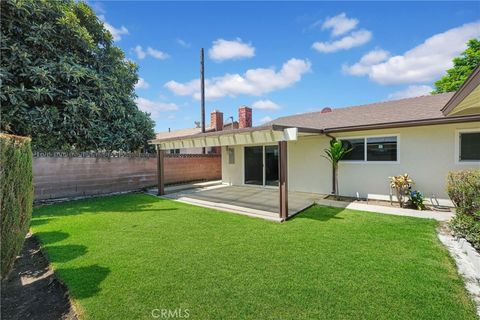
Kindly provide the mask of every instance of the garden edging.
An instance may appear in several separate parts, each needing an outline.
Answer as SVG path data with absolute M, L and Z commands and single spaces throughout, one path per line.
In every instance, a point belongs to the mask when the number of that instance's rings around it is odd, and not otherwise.
M 438 237 L 448 250 L 455 261 L 460 275 L 462 276 L 465 282 L 465 287 L 471 295 L 476 304 L 478 317 L 480 317 L 480 255 L 469 242 L 462 238 L 456 238 L 444 230 L 440 230 L 438 233 Z

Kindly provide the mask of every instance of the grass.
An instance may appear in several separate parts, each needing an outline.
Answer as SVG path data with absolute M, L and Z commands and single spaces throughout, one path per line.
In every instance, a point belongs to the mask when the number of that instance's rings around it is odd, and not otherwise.
M 137 194 L 90 199 L 40 207 L 35 209 L 31 227 L 41 241 L 57 274 L 67 285 L 83 318 L 94 319 L 152 319 L 152 309 L 188 310 L 189 319 L 312 319 L 476 319 L 474 306 L 463 287 L 452 260 L 436 238 L 435 230 L 437 223 L 431 220 L 392 216 L 334 208 L 315 206 L 287 222 L 280 224 Z

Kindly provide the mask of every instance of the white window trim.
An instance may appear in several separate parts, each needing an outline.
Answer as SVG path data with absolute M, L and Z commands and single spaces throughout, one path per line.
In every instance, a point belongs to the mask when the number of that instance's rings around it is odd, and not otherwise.
M 364 160 L 340 160 L 340 164 L 367 164 L 371 165 L 378 164 L 400 164 L 400 155 L 401 157 L 400 148 L 400 134 L 395 134 L 391 134 L 375 135 L 364 135 L 356 136 L 340 137 L 336 137 L 337 140 L 363 139 L 364 139 Z M 367 138 L 381 138 L 383 137 L 396 137 L 397 141 L 397 161 L 367 161 Z
M 456 165 L 480 165 L 480 160 L 460 160 L 460 134 L 463 133 L 480 132 L 480 129 L 476 128 L 473 128 L 469 129 L 459 129 L 455 130 L 455 141 L 454 160 Z

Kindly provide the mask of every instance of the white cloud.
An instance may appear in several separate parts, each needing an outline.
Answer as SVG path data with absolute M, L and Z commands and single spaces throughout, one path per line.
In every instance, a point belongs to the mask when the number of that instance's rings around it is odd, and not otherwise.
M 147 50 L 147 54 L 155 58 L 160 60 L 164 60 L 170 57 L 169 56 L 169 55 L 159 50 L 154 49 L 150 47 L 148 47 Z
M 342 65 L 342 69 L 344 73 L 352 75 L 363 75 L 368 74 L 373 64 L 377 64 L 384 61 L 388 59 L 390 55 L 388 51 L 381 49 L 375 49 L 365 54 L 360 60 L 360 61 L 350 66 L 348 65 Z
M 310 61 L 293 58 L 283 64 L 282 68 L 278 71 L 272 68 L 267 68 L 249 69 L 243 75 L 237 74 L 225 74 L 224 76 L 211 78 L 205 80 L 206 98 L 210 100 L 221 98 L 226 96 L 233 97 L 240 95 L 249 95 L 258 96 L 276 90 L 282 89 L 288 87 L 301 80 L 302 75 L 310 71 L 311 67 Z M 200 82 L 198 78 L 185 83 L 180 83 L 172 80 L 163 85 L 177 95 L 186 96 L 190 95 L 196 99 L 200 99 Z
M 140 45 L 137 45 L 134 49 L 135 52 L 139 60 L 140 59 L 144 59 L 146 57 L 146 53 Z
M 344 34 L 356 28 L 358 24 L 359 20 L 352 18 L 348 18 L 344 12 L 336 16 L 327 18 L 325 22 L 321 25 L 323 30 L 327 29 L 331 29 L 331 36 L 339 36 Z
M 272 121 L 274 119 L 269 116 L 266 116 L 262 118 L 259 120 L 260 125 L 261 124 Z
M 342 50 L 345 50 L 360 46 L 370 41 L 372 37 L 372 33 L 370 31 L 362 29 L 362 30 L 355 31 L 348 35 L 338 40 L 323 42 L 316 42 L 311 46 L 318 51 L 324 53 L 330 53 Z
M 272 110 L 276 110 L 280 109 L 280 106 L 272 101 L 270 100 L 257 100 L 259 101 L 255 101 L 252 105 L 253 108 L 258 109 Z
M 427 85 L 411 85 L 406 88 L 406 89 L 399 91 L 393 93 L 388 96 L 388 99 L 391 100 L 407 98 L 415 97 L 425 95 L 429 95 L 433 90 L 433 88 Z
M 150 86 L 150 84 L 142 78 L 139 78 L 138 81 L 135 86 L 135 89 L 148 89 Z
M 402 55 L 393 56 L 382 62 L 371 65 L 365 70 L 356 75 L 368 75 L 370 79 L 380 84 L 389 85 L 407 83 L 420 83 L 432 81 L 440 76 L 448 69 L 452 67 L 452 59 L 460 54 L 466 48 L 466 44 L 469 39 L 480 37 L 480 21 L 463 25 L 432 36 L 419 45 L 409 50 Z M 352 67 L 346 66 L 343 70 L 348 70 Z
M 110 24 L 108 22 L 104 21 L 104 25 L 107 30 L 111 33 L 114 41 L 120 41 L 123 35 L 125 35 L 129 34 L 129 33 L 128 29 L 124 26 L 123 25 L 119 28 L 116 28 Z
M 190 48 L 191 46 L 191 44 L 180 38 L 177 38 L 176 41 L 176 43 L 180 45 L 181 47 L 186 48 Z
M 213 46 L 209 50 L 209 57 L 214 60 L 219 62 L 230 59 L 236 59 L 249 58 L 255 56 L 255 48 L 250 44 L 243 43 L 241 39 L 237 38 L 236 40 L 230 40 L 218 39 L 213 42 Z
M 107 29 L 112 35 L 114 41 L 120 41 L 122 37 L 122 35 L 126 35 L 130 33 L 129 32 L 128 30 L 123 24 L 120 28 L 116 28 L 106 21 L 104 14 L 100 14 L 98 17 L 104 24 L 105 29 Z M 96 9 L 101 13 L 105 13 L 105 11 L 102 6 L 101 8 L 100 6 Z
M 138 45 L 134 48 L 134 52 L 136 53 L 138 59 L 143 59 L 148 55 L 152 57 L 160 60 L 164 60 L 170 57 L 169 56 L 169 55 L 159 50 L 154 49 L 150 47 L 148 47 L 145 52 L 142 46 Z
M 145 112 L 147 112 L 151 114 L 152 119 L 157 120 L 161 118 L 161 113 L 167 111 L 175 111 L 179 109 L 177 105 L 173 103 L 167 103 L 159 101 L 154 101 L 141 97 L 137 97 L 135 101 L 139 109 Z

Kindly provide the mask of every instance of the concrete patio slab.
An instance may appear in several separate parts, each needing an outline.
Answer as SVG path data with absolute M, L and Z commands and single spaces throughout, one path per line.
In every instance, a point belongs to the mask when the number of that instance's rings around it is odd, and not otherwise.
M 197 189 L 185 190 L 165 195 L 165 197 L 183 202 L 209 207 L 266 219 L 276 221 L 282 221 L 279 216 L 279 189 L 243 186 L 213 185 L 215 186 Z M 313 205 L 315 201 L 324 196 L 318 194 L 298 192 L 289 192 L 289 217 L 294 215 Z

